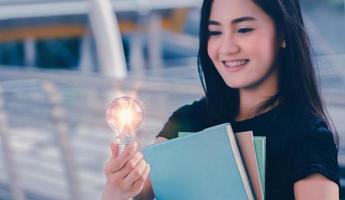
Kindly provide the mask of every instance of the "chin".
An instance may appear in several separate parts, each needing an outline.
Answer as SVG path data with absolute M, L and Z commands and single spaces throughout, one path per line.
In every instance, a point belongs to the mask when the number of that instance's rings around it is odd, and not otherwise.
M 243 87 L 245 85 L 240 83 L 231 82 L 227 81 L 229 82 L 225 82 L 228 87 L 235 89 L 239 89 Z
M 227 86 L 234 89 L 239 89 L 250 88 L 254 85 L 246 82 L 238 82 L 228 81 L 226 82 L 225 82 Z

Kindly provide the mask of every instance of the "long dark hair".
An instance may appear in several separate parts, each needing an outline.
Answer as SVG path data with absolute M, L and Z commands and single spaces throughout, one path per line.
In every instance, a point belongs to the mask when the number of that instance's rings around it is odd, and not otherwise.
M 321 118 L 330 126 L 320 94 L 315 73 L 314 66 L 311 54 L 311 45 L 303 21 L 300 5 L 298 0 L 277 0 L 273 1 L 261 0 L 254 0 L 252 1 L 273 19 L 276 29 L 277 35 L 284 35 L 286 41 L 287 47 L 279 50 L 276 59 L 276 63 L 278 63 L 278 93 L 256 108 L 257 113 L 266 109 L 277 103 L 287 100 L 290 105 L 296 105 Z M 201 16 L 199 36 L 198 69 L 201 82 L 206 96 L 211 123 L 222 123 L 235 118 L 239 111 L 239 90 L 228 87 L 216 69 L 207 52 L 208 36 L 208 23 L 212 4 L 212 0 L 204 0 L 201 11 Z M 338 137 L 336 137 L 336 142 L 338 145 Z M 333 134 L 336 134 L 334 129 Z

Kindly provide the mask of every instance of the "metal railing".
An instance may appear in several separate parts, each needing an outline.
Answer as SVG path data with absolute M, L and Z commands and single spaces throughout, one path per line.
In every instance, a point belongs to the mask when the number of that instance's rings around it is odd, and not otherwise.
M 111 99 L 123 94 L 133 95 L 133 92 L 141 100 L 145 108 L 145 121 L 138 132 L 138 136 L 142 146 L 150 144 L 170 113 L 179 106 L 193 99 L 197 99 L 201 95 L 202 89 L 195 85 L 179 85 L 173 80 L 164 83 L 159 80 L 152 80 L 135 78 L 122 81 L 101 77 L 81 77 L 81 75 L 48 73 L 44 75 L 40 72 L 25 73 L 27 78 L 34 74 L 44 79 L 26 79 L 20 76 L 21 72 L 17 71 L 13 74 L 17 80 L 2 81 L 0 84 L 3 89 L 1 95 L 5 102 L 0 110 L 3 115 L 8 119 L 8 126 L 1 122 L 1 145 L 4 150 L 0 153 L 0 157 L 6 162 L 0 162 L 0 185 L 9 184 L 13 200 L 22 200 L 31 195 L 45 199 L 99 199 L 103 187 L 104 181 L 102 166 L 107 157 L 108 147 L 111 140 L 110 130 L 105 123 L 104 116 L 106 105 Z M 5 77 L 11 79 L 10 71 L 4 70 L 0 77 Z M 178 96 L 182 97 L 171 102 L 169 100 Z M 7 182 L 2 178 L 11 175 Z M 172 89 L 172 85 L 177 85 L 176 89 Z M 184 83 L 192 82 L 188 80 Z M 95 130 L 94 134 L 91 130 Z

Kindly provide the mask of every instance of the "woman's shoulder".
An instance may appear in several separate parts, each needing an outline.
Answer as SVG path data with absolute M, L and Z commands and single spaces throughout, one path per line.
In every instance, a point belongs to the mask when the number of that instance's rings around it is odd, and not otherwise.
M 292 141 L 295 145 L 308 146 L 328 146 L 332 148 L 336 146 L 336 141 L 334 136 L 333 129 L 329 125 L 327 121 L 322 117 L 316 114 L 311 113 L 307 113 L 301 114 L 300 112 L 299 116 L 291 120 L 292 125 L 293 129 L 292 134 L 293 134 Z
M 290 143 L 302 145 L 309 143 L 327 143 L 332 146 L 335 144 L 335 139 L 334 135 L 333 130 L 330 126 L 327 120 L 320 114 L 315 113 L 302 108 L 298 109 L 295 107 L 284 106 L 281 110 L 280 115 L 277 122 L 281 128 L 285 130 L 286 136 L 290 139 L 286 140 Z
M 184 105 L 179 108 L 175 111 L 173 112 L 172 116 L 176 115 L 184 117 L 188 117 L 198 114 L 205 114 L 207 111 L 207 106 L 206 97 L 202 97 L 201 99 L 194 101 L 192 103 Z
M 169 139 L 177 137 L 178 132 L 196 132 L 201 130 L 207 127 L 207 105 L 206 98 L 204 97 L 189 104 L 186 104 L 174 111 L 167 121 L 162 129 L 157 136 L 164 137 Z
M 328 128 L 328 123 L 321 114 L 318 114 L 309 110 L 290 105 L 288 103 L 284 103 L 286 104 L 283 104 L 280 110 L 280 115 L 279 120 L 283 122 L 282 124 L 288 127 L 295 132 L 299 134 L 301 134 L 301 132 L 325 132 L 330 131 L 329 126 Z
M 314 173 L 319 173 L 325 176 L 339 185 L 338 167 L 337 156 L 337 147 L 332 131 L 325 120 L 321 117 L 312 114 L 305 117 L 299 124 L 298 132 L 294 135 L 290 148 L 291 152 L 293 152 L 291 161 L 293 168 L 291 172 L 292 174 L 292 181 L 296 182 Z
M 299 113 L 299 117 L 297 117 L 297 119 L 298 121 L 295 120 L 296 128 L 298 128 L 299 135 L 303 133 L 306 134 L 314 133 L 325 134 L 331 134 L 331 131 L 329 126 L 327 122 L 324 118 L 317 114 L 309 113 Z

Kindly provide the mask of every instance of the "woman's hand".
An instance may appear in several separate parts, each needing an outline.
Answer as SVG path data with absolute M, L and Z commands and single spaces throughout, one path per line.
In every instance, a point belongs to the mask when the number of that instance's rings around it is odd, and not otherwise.
M 104 171 L 107 179 L 104 191 L 102 196 L 102 200 L 127 200 L 135 196 L 140 193 L 143 188 L 144 183 L 147 178 L 149 174 L 150 168 L 143 158 L 143 154 L 137 151 L 137 143 L 135 142 L 130 145 L 122 154 L 118 156 L 117 147 L 116 143 L 111 145 L 112 155 L 111 159 L 106 163 Z

